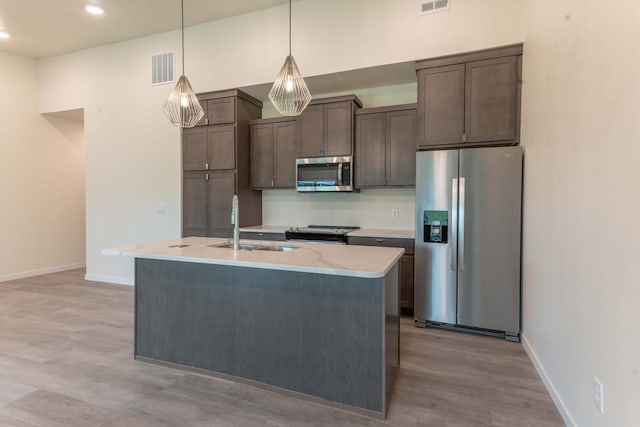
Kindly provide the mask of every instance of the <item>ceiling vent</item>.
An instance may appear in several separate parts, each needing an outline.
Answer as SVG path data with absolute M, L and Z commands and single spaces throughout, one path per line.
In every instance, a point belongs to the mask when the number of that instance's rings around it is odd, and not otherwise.
M 169 52 L 152 56 L 152 85 L 160 85 L 174 82 L 174 52 Z
M 450 0 L 433 0 L 431 1 L 419 2 L 419 14 L 421 15 L 433 13 L 442 11 L 449 10 L 450 6 Z

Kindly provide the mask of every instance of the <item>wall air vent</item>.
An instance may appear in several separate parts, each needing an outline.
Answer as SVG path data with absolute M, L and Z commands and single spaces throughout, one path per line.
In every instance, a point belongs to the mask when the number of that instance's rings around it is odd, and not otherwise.
M 152 56 L 152 85 L 160 85 L 174 82 L 174 52 L 169 52 Z
M 442 11 L 450 9 L 450 0 L 433 0 L 429 1 L 419 2 L 419 14 L 421 15 L 433 13 Z

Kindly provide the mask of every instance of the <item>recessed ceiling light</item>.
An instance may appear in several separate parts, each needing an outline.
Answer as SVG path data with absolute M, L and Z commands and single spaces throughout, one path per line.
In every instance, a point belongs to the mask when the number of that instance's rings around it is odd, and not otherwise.
M 10 38 L 10 34 L 8 32 L 0 30 L 0 39 L 6 39 Z
M 105 12 L 104 11 L 101 7 L 95 5 L 89 4 L 85 6 L 85 10 L 89 13 L 95 15 L 101 15 Z

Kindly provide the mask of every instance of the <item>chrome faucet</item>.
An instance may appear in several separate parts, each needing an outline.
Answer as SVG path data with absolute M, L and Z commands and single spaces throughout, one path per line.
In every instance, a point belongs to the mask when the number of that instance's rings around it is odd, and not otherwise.
M 233 237 L 233 248 L 236 252 L 239 248 L 239 204 L 237 195 L 234 195 L 232 201 L 232 205 L 231 222 L 234 226 Z

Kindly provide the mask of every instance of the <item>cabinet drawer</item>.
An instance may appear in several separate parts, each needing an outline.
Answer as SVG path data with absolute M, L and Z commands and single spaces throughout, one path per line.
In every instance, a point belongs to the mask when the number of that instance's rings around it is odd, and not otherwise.
M 240 231 L 240 239 L 260 240 L 279 241 L 286 241 L 285 233 L 274 233 L 254 232 Z
M 414 253 L 414 239 L 390 238 L 360 237 L 348 237 L 348 244 L 351 245 L 374 246 L 385 247 L 393 247 L 404 248 L 406 256 Z

